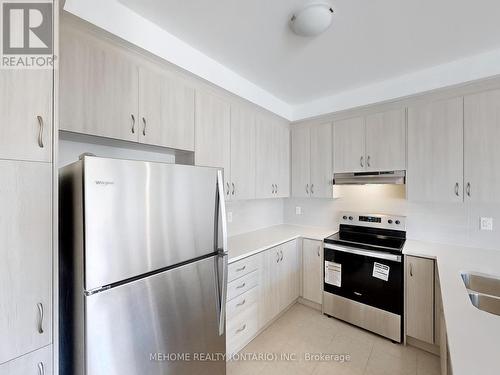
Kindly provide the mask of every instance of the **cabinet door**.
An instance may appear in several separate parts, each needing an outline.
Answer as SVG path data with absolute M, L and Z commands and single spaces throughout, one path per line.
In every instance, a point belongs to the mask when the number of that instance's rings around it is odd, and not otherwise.
M 275 247 L 263 252 L 262 259 L 262 267 L 260 287 L 261 292 L 260 303 L 260 322 L 259 326 L 263 327 L 279 313 L 279 292 L 280 294 L 279 283 L 278 266 L 280 258 L 280 247 Z
M 364 171 L 366 166 L 365 159 L 365 121 L 363 117 L 356 117 L 358 118 L 346 119 L 348 120 L 335 121 L 333 125 L 334 133 L 334 172 L 338 173 L 347 172 L 357 172 Z
M 291 164 L 292 184 L 291 188 L 293 197 L 308 197 L 310 194 L 311 174 L 310 176 L 311 160 L 311 146 L 310 131 L 309 127 L 305 126 L 303 127 L 294 127 L 291 131 Z
M 366 116 L 366 169 L 369 171 L 383 171 L 402 170 L 406 169 L 406 128 L 404 112 L 402 109 L 398 109 Z
M 0 364 L 51 343 L 52 335 L 52 195 L 52 167 L 50 163 L 0 161 L 0 206 L 2 210 L 0 217 L 0 238 L 2 242 L 0 249 L 0 297 Z
M 230 107 L 229 103 L 214 94 L 199 89 L 196 94 L 195 136 L 195 165 L 223 168 L 226 191 L 226 197 L 229 198 L 230 190 Z
M 162 95 L 162 83 L 163 77 L 160 73 L 142 66 L 139 70 L 139 117 L 138 119 L 139 125 L 137 130 L 139 134 L 139 142 L 149 144 L 162 145 L 162 136 L 164 125 L 161 118 Z
M 290 132 L 288 126 L 276 123 L 273 127 L 273 141 L 277 151 L 277 159 L 275 162 L 275 174 L 274 178 L 276 189 L 275 197 L 280 198 L 285 198 L 290 196 Z
M 422 341 L 433 344 L 434 342 L 434 260 L 409 256 L 406 259 L 407 265 L 406 270 L 407 292 L 407 335 Z
M 311 197 L 318 198 L 332 198 L 333 194 L 332 186 L 333 176 L 333 144 L 332 127 L 331 123 L 328 123 L 312 127 L 310 130 L 310 147 L 311 151 L 310 164 L 310 169 Z
M 437 202 L 461 202 L 463 198 L 463 98 L 453 98 L 446 100 L 438 101 L 423 105 L 408 108 L 408 162 L 407 185 L 408 199 L 412 201 Z
M 267 116 L 259 114 L 256 117 L 256 198 L 272 198 L 276 195 L 274 194 L 275 174 L 277 169 L 276 165 L 278 158 L 277 146 L 273 143 L 274 133 L 272 123 Z
M 130 141 L 137 141 L 139 132 L 138 105 L 138 69 L 134 62 L 126 55 L 110 44 L 65 28 L 61 35 L 60 84 L 60 129 L 75 132 L 118 139 Z
M 286 243 L 280 246 L 280 259 L 278 264 L 279 272 L 278 270 L 279 284 L 279 311 L 281 312 L 299 297 L 300 291 L 300 276 L 298 250 L 297 241 L 294 240 Z
M 52 375 L 53 373 L 52 346 L 50 345 L 30 353 L 4 364 L 0 365 L 0 375 Z
M 465 97 L 465 106 L 464 110 L 465 116 L 465 149 L 464 162 L 466 199 L 475 202 L 487 203 L 500 202 L 500 196 L 498 188 L 500 184 L 500 169 L 498 165 L 500 158 L 500 149 L 498 141 L 500 137 L 500 90 L 494 90 Z
M 302 258 L 302 297 L 313 302 L 320 304 L 322 303 L 323 285 L 322 248 L 322 242 L 313 240 L 303 239 Z
M 12 159 L 36 161 L 52 161 L 52 89 L 53 85 L 52 70 L 0 70 L 0 159 Z
M 234 199 L 251 199 L 255 198 L 255 170 L 256 166 L 255 151 L 255 139 L 256 135 L 255 120 L 255 114 L 249 109 L 244 107 L 234 106 L 231 109 L 231 197 Z
M 181 79 L 167 73 L 154 68 L 141 67 L 139 81 L 139 114 L 140 118 L 139 135 L 140 142 L 164 147 L 190 151 L 194 151 L 194 90 L 183 83 Z

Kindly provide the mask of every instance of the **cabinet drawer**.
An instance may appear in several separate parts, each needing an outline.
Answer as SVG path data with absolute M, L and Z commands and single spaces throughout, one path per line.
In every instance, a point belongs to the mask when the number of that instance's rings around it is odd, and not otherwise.
M 239 296 L 233 299 L 227 303 L 226 310 L 227 318 L 228 322 L 232 320 L 240 314 L 246 311 L 250 308 L 257 302 L 258 298 L 259 290 L 259 286 L 256 286 Z
M 0 375 L 53 375 L 52 352 L 52 344 L 41 349 L 35 351 L 13 360 L 0 365 Z
M 237 262 L 228 265 L 228 281 L 230 282 L 236 279 L 252 272 L 258 269 L 258 256 L 253 256 L 246 258 Z
M 238 296 L 244 293 L 258 285 L 258 271 L 253 271 L 253 272 L 233 281 L 228 284 L 227 295 L 227 300 L 229 301 Z
M 258 331 L 258 307 L 256 303 L 254 305 L 234 319 L 227 323 L 227 351 L 230 355 L 236 353 L 243 348 Z

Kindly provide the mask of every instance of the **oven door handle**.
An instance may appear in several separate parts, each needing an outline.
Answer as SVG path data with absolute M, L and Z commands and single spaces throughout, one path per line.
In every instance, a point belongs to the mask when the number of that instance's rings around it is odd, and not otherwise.
M 352 248 L 344 246 L 325 243 L 323 248 L 327 249 L 360 255 L 380 259 L 388 260 L 397 262 L 401 262 L 401 256 L 383 252 L 375 251 L 360 249 Z

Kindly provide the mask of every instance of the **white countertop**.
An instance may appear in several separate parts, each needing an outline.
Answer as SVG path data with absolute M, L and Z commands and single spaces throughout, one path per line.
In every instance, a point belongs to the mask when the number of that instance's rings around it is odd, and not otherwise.
M 337 232 L 337 229 L 332 229 L 302 226 L 282 224 L 255 231 L 234 236 L 228 237 L 228 245 L 229 263 L 237 261 L 265 250 L 292 240 L 299 238 L 305 238 L 322 241 L 325 238 Z
M 439 275 L 452 369 L 454 375 L 469 375 L 473 374 L 490 375 L 498 375 L 500 371 L 500 316 L 493 315 L 479 310 L 472 305 L 461 277 L 461 272 L 471 271 L 500 276 L 500 251 L 461 247 L 457 246 L 424 242 L 412 240 L 407 240 L 403 249 L 404 254 L 436 259 Z

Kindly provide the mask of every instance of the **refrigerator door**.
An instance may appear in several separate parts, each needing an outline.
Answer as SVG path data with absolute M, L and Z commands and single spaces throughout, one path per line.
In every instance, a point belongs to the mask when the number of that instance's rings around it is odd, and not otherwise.
M 225 351 L 225 335 L 219 335 L 219 279 L 217 269 L 221 257 L 211 257 L 160 273 L 85 297 L 86 309 L 86 375 L 224 375 L 226 363 L 223 355 Z M 199 355 L 212 356 L 203 360 L 195 356 Z
M 218 173 L 217 169 L 158 163 L 90 157 L 84 158 L 85 273 L 85 290 L 95 289 L 216 252 L 217 200 Z

